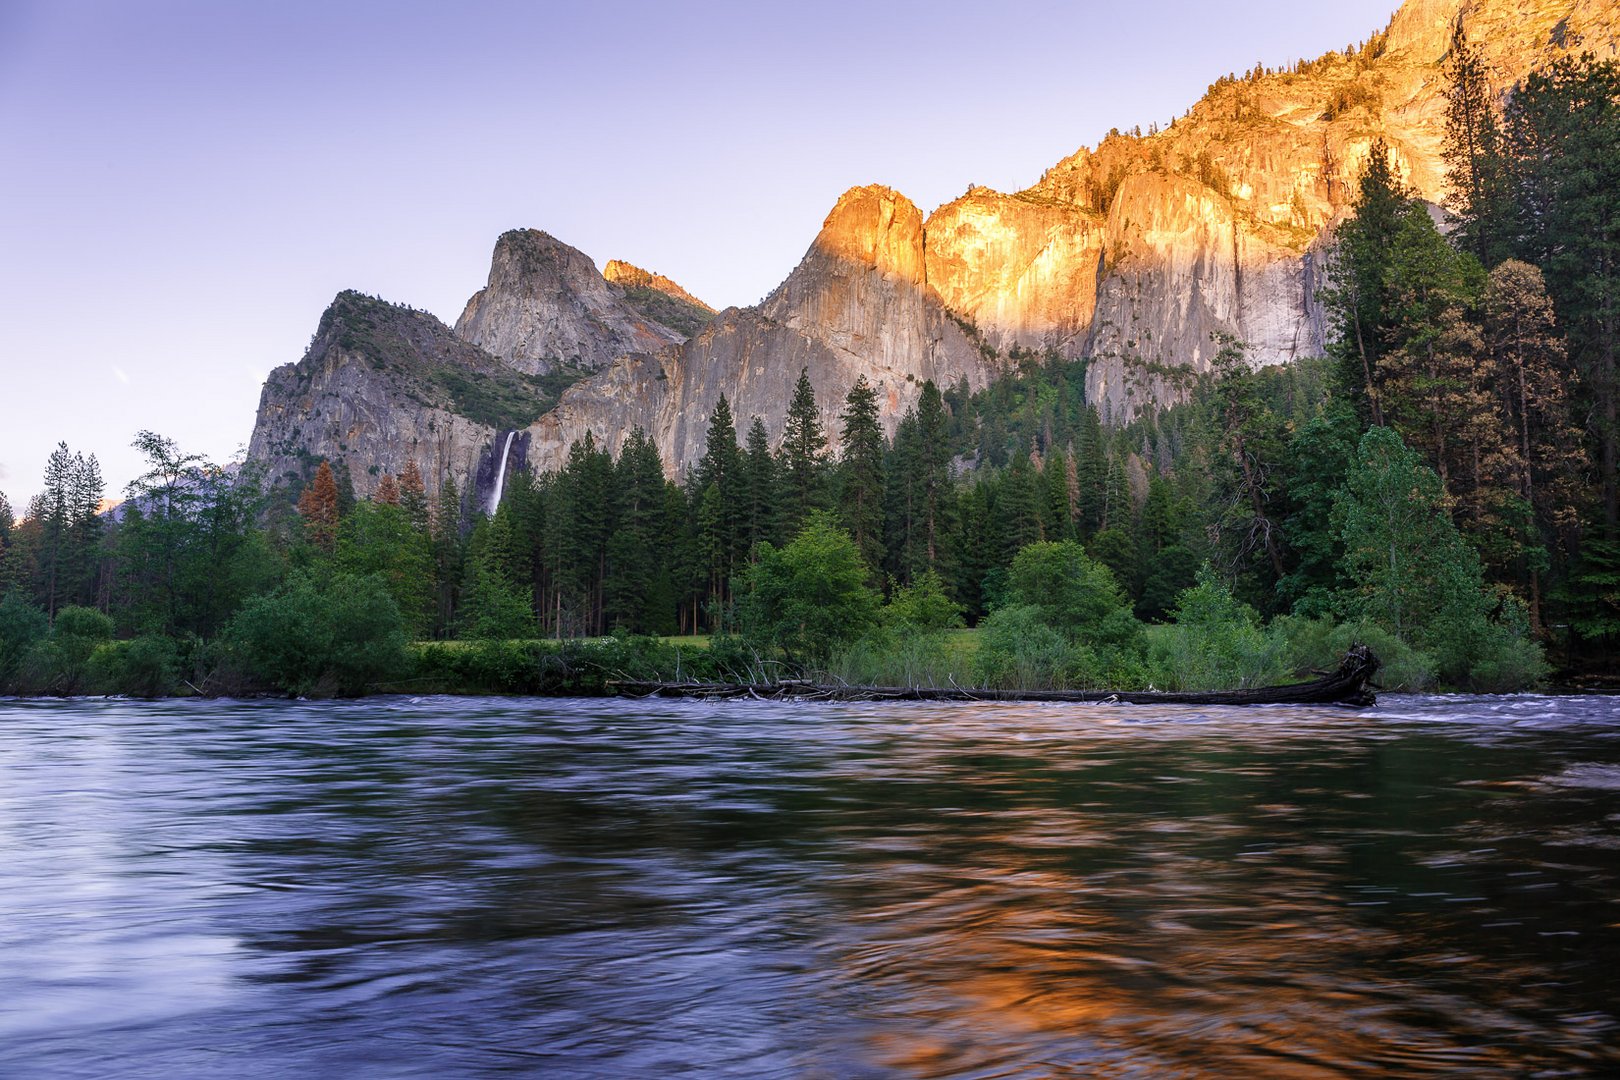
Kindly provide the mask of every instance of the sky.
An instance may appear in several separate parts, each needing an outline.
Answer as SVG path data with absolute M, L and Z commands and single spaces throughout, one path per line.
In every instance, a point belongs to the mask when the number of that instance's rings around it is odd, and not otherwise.
M 755 303 L 789 274 L 841 192 L 854 184 L 888 183 L 928 211 L 977 183 L 1012 192 L 1110 129 L 1168 122 L 1225 72 L 1280 65 L 1360 41 L 1385 25 L 1397 0 L 1048 2 L 641 3 L 170 0 L 0 0 L 0 488 L 21 515 L 57 442 L 98 457 L 112 497 L 144 470 L 130 443 L 145 428 L 223 463 L 245 448 L 266 373 L 301 356 L 327 303 L 345 287 L 428 310 L 450 324 L 486 278 L 494 239 L 507 228 L 540 227 L 603 263 L 617 257 L 669 276 L 715 307 Z

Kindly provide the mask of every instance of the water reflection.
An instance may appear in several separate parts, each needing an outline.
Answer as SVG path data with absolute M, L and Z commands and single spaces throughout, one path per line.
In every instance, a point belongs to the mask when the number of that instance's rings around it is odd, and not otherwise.
M 902 706 L 420 700 L 326 704 L 250 703 L 0 702 L 0 1066 L 5 1076 L 278 1076 L 294 1070 L 369 1075 L 980 1077 L 985 1076 L 1297 1076 L 1601 1074 L 1620 1069 L 1614 1018 L 1620 710 L 1611 699 L 1393 699 L 1369 712 L 975 705 Z

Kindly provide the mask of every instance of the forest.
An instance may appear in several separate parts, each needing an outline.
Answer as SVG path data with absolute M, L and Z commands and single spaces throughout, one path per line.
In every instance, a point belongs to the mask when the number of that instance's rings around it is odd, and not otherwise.
M 221 466 L 148 431 L 136 439 L 149 467 L 109 512 L 96 458 L 60 444 L 20 518 L 0 494 L 0 693 L 358 693 L 380 691 L 598 692 L 611 677 L 767 678 L 808 673 L 863 684 L 1205 690 L 1286 681 L 1363 641 L 1383 658 L 1390 688 L 1502 691 L 1535 686 L 1551 676 L 1611 675 L 1620 635 L 1620 420 L 1615 353 L 1620 312 L 1620 65 L 1586 56 L 1563 58 L 1527 77 L 1498 109 L 1476 52 L 1459 37 L 1448 58 L 1447 211 L 1442 220 L 1403 186 L 1388 149 L 1375 141 L 1349 215 L 1336 230 L 1324 304 L 1332 341 L 1326 357 L 1255 370 L 1238 340 L 1225 339 L 1184 403 L 1110 429 L 1085 398 L 1085 362 L 1015 351 L 1006 376 L 979 392 L 927 384 L 891 439 L 884 436 L 876 390 L 862 378 L 843 400 L 836 430 L 824 430 L 811 384 L 801 372 L 774 450 L 761 417 L 735 417 L 723 396 L 709 420 L 706 454 L 677 484 L 639 430 L 613 455 L 587 436 L 556 474 L 515 473 L 492 517 L 472 509 L 449 477 L 430 488 L 410 461 L 361 500 L 341 463 L 319 462 L 301 490 L 270 489 L 251 466 Z

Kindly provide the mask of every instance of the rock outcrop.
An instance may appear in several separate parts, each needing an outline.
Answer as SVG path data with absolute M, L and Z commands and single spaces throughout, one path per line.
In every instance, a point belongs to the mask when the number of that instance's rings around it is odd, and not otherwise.
M 774 441 L 780 437 L 786 404 L 801 370 L 808 372 L 827 430 L 836 434 L 844 396 L 862 374 L 878 389 L 881 414 L 890 433 L 920 392 L 923 381 L 983 387 L 1000 368 L 993 351 L 980 348 L 928 287 L 922 214 L 909 200 L 886 187 L 855 187 L 839 199 L 797 269 L 756 308 L 724 310 L 685 345 L 653 355 L 629 356 L 566 392 L 557 407 L 532 426 L 529 460 L 541 469 L 561 464 L 570 445 L 590 431 L 598 443 L 616 449 L 633 428 L 640 427 L 654 440 L 670 472 L 679 474 L 703 455 L 708 419 L 723 392 L 742 426 L 758 415 Z
M 563 371 L 594 372 L 624 355 L 654 351 L 685 340 L 689 334 L 650 317 L 626 300 L 626 289 L 610 284 L 586 255 L 543 232 L 527 229 L 505 232 L 496 243 L 487 285 L 470 298 L 455 328 L 456 334 L 529 375 Z
M 303 359 L 273 370 L 263 389 L 248 457 L 266 468 L 270 481 L 297 487 L 307 482 L 321 459 L 346 462 L 358 496 L 373 494 L 383 474 L 400 472 L 413 459 L 433 495 L 444 477 L 454 477 L 463 493 L 475 489 L 479 462 L 500 432 L 525 427 L 546 405 L 539 383 L 459 337 L 432 315 L 353 292 L 343 292 L 329 306 Z
M 1212 332 L 1243 340 L 1256 363 L 1278 363 L 1322 351 L 1322 317 L 1316 303 L 1326 231 L 1346 210 L 1374 139 L 1388 143 L 1401 176 L 1423 197 L 1438 204 L 1444 197 L 1444 60 L 1458 24 L 1481 47 L 1496 88 L 1504 91 L 1531 69 L 1572 48 L 1615 55 L 1620 5 L 1604 0 L 1407 0 L 1387 29 L 1360 48 L 1273 72 L 1220 80 L 1183 118 L 1147 136 L 1113 134 L 1096 149 L 1083 149 L 1055 165 L 1032 188 L 1009 196 L 978 187 L 936 211 L 926 225 L 930 284 L 952 310 L 971 320 L 987 343 L 1089 357 L 1088 390 L 1092 401 L 1115 422 L 1179 399 L 1216 350 Z

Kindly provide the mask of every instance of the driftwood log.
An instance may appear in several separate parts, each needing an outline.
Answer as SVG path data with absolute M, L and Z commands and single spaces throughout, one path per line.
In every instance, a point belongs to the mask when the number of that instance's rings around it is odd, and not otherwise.
M 1201 692 L 988 690 L 968 688 L 852 686 L 793 680 L 756 684 L 679 682 L 609 681 L 608 690 L 622 696 L 641 697 L 655 696 L 712 699 L 821 700 L 844 701 L 1016 701 L 1080 703 L 1198 705 L 1339 704 L 1365 706 L 1375 703 L 1374 678 L 1381 663 L 1367 646 L 1357 645 L 1348 651 L 1336 670 L 1309 682 L 1242 690 Z

